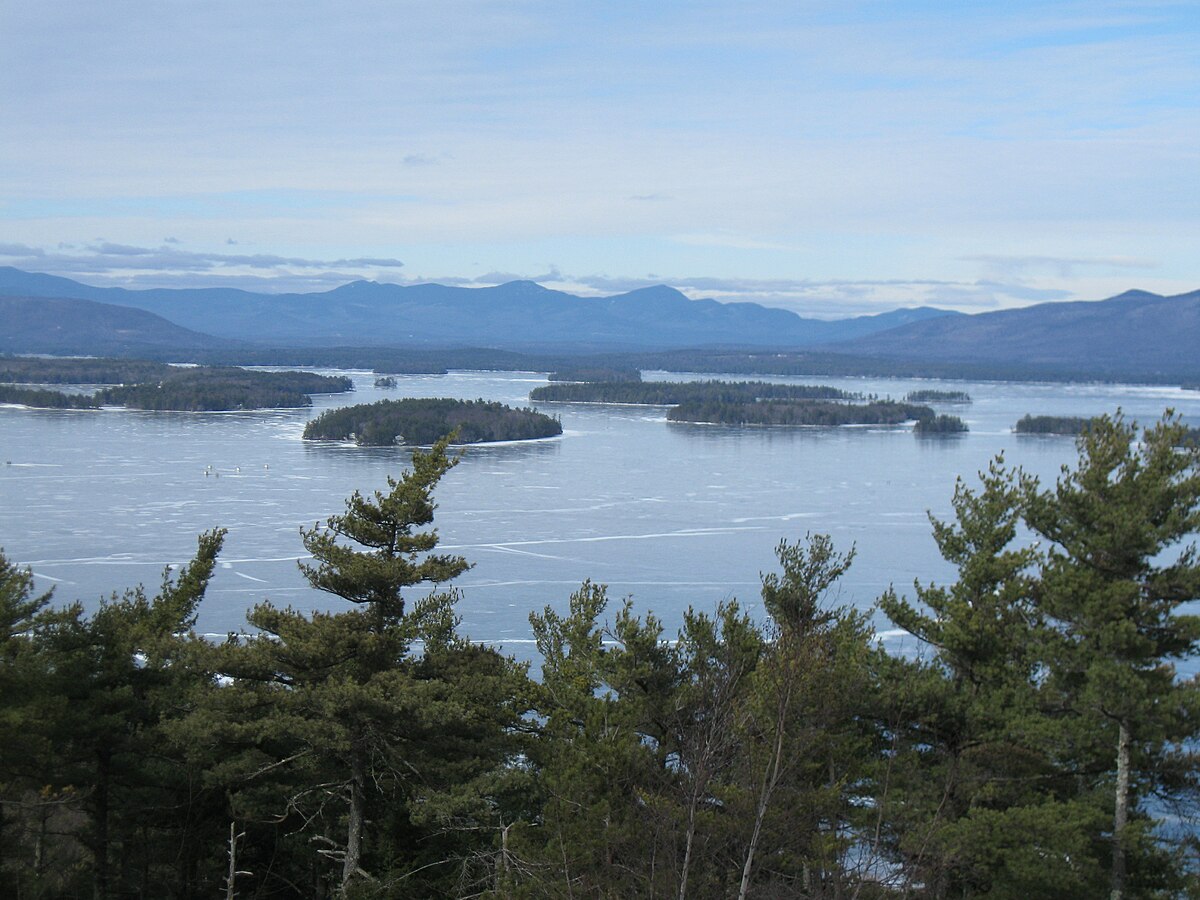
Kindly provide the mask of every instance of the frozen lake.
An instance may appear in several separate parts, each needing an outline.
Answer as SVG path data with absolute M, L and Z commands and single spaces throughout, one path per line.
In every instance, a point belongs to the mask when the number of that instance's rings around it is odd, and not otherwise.
M 830 533 L 839 549 L 857 548 L 857 561 L 840 586 L 840 601 L 866 607 L 890 584 L 907 591 L 914 578 L 943 580 L 951 574 L 936 554 L 925 511 L 946 516 L 957 475 L 972 483 L 996 452 L 1049 482 L 1076 456 L 1072 438 L 1013 436 L 1010 428 L 1023 414 L 1092 415 L 1123 408 L 1127 416 L 1149 423 L 1173 406 L 1195 425 L 1200 419 L 1200 393 L 1165 387 L 806 378 L 773 380 L 824 384 L 897 398 L 916 388 L 966 390 L 975 402 L 943 409 L 968 421 L 969 435 L 919 438 L 905 428 L 745 428 L 667 423 L 664 408 L 547 404 L 539 408 L 562 417 L 564 436 L 540 442 L 472 447 L 439 487 L 436 523 L 445 548 L 476 563 L 459 581 L 464 632 L 527 655 L 529 611 L 564 602 L 585 577 L 608 585 L 614 600 L 630 595 L 639 611 L 653 610 L 673 629 L 689 604 L 704 610 L 733 595 L 757 612 L 759 573 L 774 568 L 774 546 L 810 531 Z M 0 544 L 10 559 L 33 568 L 40 587 L 54 586 L 57 600 L 90 602 L 140 582 L 155 589 L 164 566 L 190 558 L 199 532 L 219 525 L 229 530 L 218 571 L 200 615 L 200 630 L 220 634 L 243 627 L 245 610 L 263 598 L 304 609 L 335 608 L 343 601 L 310 590 L 298 574 L 299 529 L 340 511 L 350 492 L 377 490 L 408 463 L 408 452 L 302 441 L 303 423 L 325 408 L 399 396 L 482 398 L 522 406 L 545 377 L 530 373 L 454 372 L 444 376 L 400 376 L 398 390 L 376 390 L 371 373 L 351 372 L 357 392 L 317 397 L 312 410 L 209 414 L 127 411 L 55 411 L 0 407 Z

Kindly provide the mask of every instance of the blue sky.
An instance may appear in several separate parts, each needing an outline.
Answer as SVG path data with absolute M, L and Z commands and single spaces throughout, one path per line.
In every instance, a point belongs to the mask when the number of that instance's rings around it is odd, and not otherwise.
M 1200 4 L 1185 2 L 712 2 L 387 2 L 61 0 L 0 4 L 0 94 L 6 133 L 0 144 L 0 264 L 129 286 L 223 285 L 315 291 L 356 278 L 482 284 L 524 277 L 580 293 L 610 293 L 664 281 L 696 297 L 757 301 L 819 316 L 849 315 L 923 303 L 975 312 L 1048 300 L 1097 299 L 1134 287 L 1175 294 L 1200 286 Z

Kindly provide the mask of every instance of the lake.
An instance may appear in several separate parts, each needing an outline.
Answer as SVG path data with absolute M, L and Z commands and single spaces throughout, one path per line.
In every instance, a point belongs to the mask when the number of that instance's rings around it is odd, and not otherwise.
M 472 446 L 439 486 L 436 522 L 445 550 L 464 555 L 476 565 L 457 582 L 465 634 L 498 643 L 523 658 L 531 653 L 528 613 L 550 604 L 560 607 L 585 578 L 608 585 L 614 605 L 628 595 L 640 612 L 653 611 L 673 630 L 689 605 L 709 611 L 722 599 L 737 597 L 758 616 L 759 574 L 774 569 L 776 544 L 814 532 L 829 533 L 842 551 L 856 547 L 856 562 L 838 588 L 837 601 L 867 608 L 889 584 L 910 591 L 913 580 L 945 580 L 954 574 L 937 556 L 926 514 L 948 515 L 956 476 L 969 481 L 998 453 L 1049 483 L 1076 457 L 1071 438 L 1013 435 L 1010 428 L 1024 413 L 1087 416 L 1117 410 L 1148 424 L 1172 406 L 1192 425 L 1200 423 L 1200 394 L 1176 388 L 1101 384 L 974 383 L 862 378 L 769 380 L 822 384 L 898 398 L 913 389 L 966 390 L 975 402 L 936 408 L 965 418 L 971 429 L 967 435 L 920 438 L 905 428 L 765 428 L 668 424 L 664 408 L 545 403 L 537 408 L 561 417 L 564 436 L 539 442 Z M 230 533 L 198 622 L 201 631 L 217 635 L 242 628 L 246 609 L 264 599 L 302 609 L 339 608 L 344 602 L 309 589 L 296 569 L 303 552 L 298 530 L 341 511 L 347 495 L 379 489 L 406 467 L 408 451 L 302 441 L 304 422 L 326 408 L 399 396 L 481 398 L 521 406 L 545 377 L 534 373 L 455 372 L 442 376 L 398 376 L 398 389 L 376 389 L 372 373 L 354 371 L 355 393 L 315 397 L 313 409 L 209 414 L 120 410 L 62 411 L 0 407 L 0 543 L 9 559 L 34 569 L 39 588 L 54 586 L 56 600 L 90 603 L 140 582 L 156 589 L 164 566 L 191 558 L 198 532 L 221 525 Z

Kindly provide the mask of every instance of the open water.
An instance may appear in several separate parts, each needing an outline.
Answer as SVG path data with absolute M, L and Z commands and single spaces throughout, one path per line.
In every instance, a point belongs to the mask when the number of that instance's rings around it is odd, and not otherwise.
M 531 655 L 528 614 L 549 604 L 561 607 L 585 578 L 608 585 L 615 606 L 628 595 L 639 612 L 654 611 L 673 632 L 688 605 L 707 610 L 733 596 L 758 615 L 759 573 L 774 569 L 776 544 L 814 532 L 829 533 L 842 551 L 855 547 L 857 558 L 833 601 L 868 608 L 889 584 L 910 592 L 913 580 L 945 580 L 954 574 L 937 555 L 926 513 L 947 516 L 956 478 L 971 482 L 997 453 L 1050 483 L 1076 456 L 1072 438 L 1013 435 L 1010 428 L 1024 413 L 1087 416 L 1123 409 L 1128 417 L 1150 423 L 1172 406 L 1192 425 L 1200 423 L 1200 393 L 1165 387 L 804 378 L 773 380 L 823 384 L 899 398 L 914 388 L 966 390 L 975 402 L 938 408 L 966 419 L 972 431 L 962 436 L 917 438 L 906 428 L 772 428 L 668 424 L 664 408 L 549 403 L 539 408 L 561 417 L 565 435 L 545 441 L 472 447 L 439 486 L 436 522 L 445 550 L 465 555 L 475 566 L 458 580 L 463 630 L 473 638 L 499 643 L 519 656 Z M 164 568 L 190 558 L 199 532 L 219 525 L 229 530 L 218 571 L 199 616 L 199 630 L 216 635 L 243 628 L 246 609 L 263 600 L 304 609 L 339 608 L 344 602 L 309 589 L 296 569 L 303 552 L 298 530 L 339 511 L 353 490 L 374 491 L 405 469 L 408 451 L 302 441 L 304 422 L 326 408 L 399 396 L 482 398 L 520 406 L 545 377 L 531 373 L 453 372 L 444 376 L 401 376 L 396 390 L 375 389 L 370 372 L 351 372 L 357 392 L 317 397 L 311 410 L 207 414 L 117 410 L 53 411 L 0 406 L 0 544 L 9 559 L 31 567 L 41 588 L 54 586 L 56 600 L 91 603 L 139 583 L 156 589 Z

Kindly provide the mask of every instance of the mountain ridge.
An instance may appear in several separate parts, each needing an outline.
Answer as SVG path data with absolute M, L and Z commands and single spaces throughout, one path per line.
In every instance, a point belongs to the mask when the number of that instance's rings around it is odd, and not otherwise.
M 468 288 L 436 284 L 396 285 L 357 280 L 323 292 L 270 294 L 227 288 L 144 289 L 100 288 L 53 276 L 0 266 L 0 295 L 71 297 L 147 310 L 185 328 L 219 337 L 275 346 L 316 346 L 357 343 L 366 346 L 441 345 L 524 346 L 586 345 L 598 350 L 655 349 L 720 345 L 771 346 L 814 346 L 888 329 L 903 321 L 958 314 L 926 307 L 831 321 L 804 318 L 792 312 L 751 303 L 722 303 L 709 299 L 693 300 L 672 287 L 659 285 L 605 297 L 582 297 L 523 280 L 490 287 Z
M 1200 381 L 1200 290 L 1171 296 L 1133 289 L 1106 300 L 1055 302 L 970 315 L 920 308 L 833 321 L 805 319 L 789 311 L 752 304 L 691 299 L 668 285 L 651 286 L 605 297 L 582 297 L 523 280 L 479 289 L 431 283 L 402 286 L 359 280 L 311 294 L 263 294 L 234 288 L 133 290 L 87 286 L 64 278 L 0 267 L 0 297 L 17 295 L 24 305 L 9 305 L 0 351 L 93 353 L 137 346 L 169 351 L 174 340 L 180 349 L 260 349 L 385 348 L 432 352 L 463 348 L 531 354 L 651 354 L 693 349 L 701 354 L 796 355 L 830 359 L 831 371 L 871 370 L 864 360 L 939 371 L 1014 373 L 1002 377 L 1116 379 L 1185 383 Z M 97 305 L 72 312 L 60 306 L 57 319 L 29 304 L 69 293 Z M 134 309 L 154 318 L 131 320 Z

